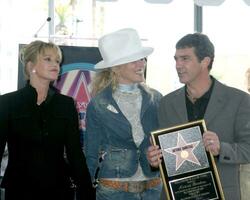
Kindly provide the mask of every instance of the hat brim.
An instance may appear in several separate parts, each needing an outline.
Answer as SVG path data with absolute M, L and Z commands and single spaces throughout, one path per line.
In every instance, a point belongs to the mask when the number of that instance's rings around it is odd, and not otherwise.
M 151 47 L 143 47 L 141 50 L 133 54 L 119 59 L 111 62 L 106 62 L 103 60 L 94 65 L 94 69 L 104 69 L 112 67 L 119 65 L 128 63 L 139 60 L 146 57 L 152 53 L 154 49 Z

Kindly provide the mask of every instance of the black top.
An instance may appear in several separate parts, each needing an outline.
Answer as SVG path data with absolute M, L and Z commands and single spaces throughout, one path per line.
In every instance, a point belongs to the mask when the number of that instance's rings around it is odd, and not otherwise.
M 40 188 L 41 192 L 45 189 L 66 189 L 70 187 L 70 176 L 74 179 L 80 190 L 83 193 L 81 199 L 84 199 L 83 195 L 90 195 L 90 199 L 94 199 L 93 191 L 90 177 L 86 164 L 84 155 L 81 149 L 79 128 L 78 121 L 78 116 L 74 102 L 72 98 L 58 93 L 50 89 L 46 100 L 41 105 L 37 105 L 37 94 L 35 89 L 29 85 L 17 91 L 0 96 L 0 162 L 1 162 L 6 141 L 8 145 L 9 160 L 1 186 L 5 188 L 21 188 L 19 187 L 29 188 L 32 192 L 32 188 Z M 66 162 L 65 155 L 66 155 L 68 162 Z
M 192 121 L 199 120 L 204 118 L 204 116 L 209 100 L 213 89 L 214 83 L 214 79 L 215 78 L 211 77 L 212 83 L 209 89 L 204 95 L 199 98 L 193 103 L 191 101 L 188 97 L 187 93 L 187 89 L 185 87 L 186 91 L 186 105 L 188 116 L 188 121 Z

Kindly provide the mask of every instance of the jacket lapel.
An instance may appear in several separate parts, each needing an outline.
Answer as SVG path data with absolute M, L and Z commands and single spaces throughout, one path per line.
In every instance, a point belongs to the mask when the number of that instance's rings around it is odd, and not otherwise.
M 176 94 L 175 98 L 173 100 L 173 108 L 177 114 L 177 117 L 180 119 L 176 121 L 181 121 L 179 122 L 184 123 L 188 122 L 187 112 L 185 98 L 185 87 L 183 87 L 179 89 Z
M 227 99 L 225 93 L 222 91 L 226 91 L 222 88 L 224 87 L 221 83 L 216 80 L 215 81 L 214 86 L 209 102 L 206 110 L 205 115 L 204 117 L 207 125 L 213 120 L 218 113 L 220 113 L 223 108 L 224 104 L 225 106 L 225 102 Z

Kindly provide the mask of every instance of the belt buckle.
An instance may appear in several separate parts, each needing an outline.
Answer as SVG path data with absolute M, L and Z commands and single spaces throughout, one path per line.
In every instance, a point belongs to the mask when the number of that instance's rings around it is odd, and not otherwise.
M 128 182 L 128 192 L 135 193 L 139 193 L 143 192 L 146 188 L 146 183 L 145 181 L 141 181 L 135 182 L 135 181 L 133 182 Z

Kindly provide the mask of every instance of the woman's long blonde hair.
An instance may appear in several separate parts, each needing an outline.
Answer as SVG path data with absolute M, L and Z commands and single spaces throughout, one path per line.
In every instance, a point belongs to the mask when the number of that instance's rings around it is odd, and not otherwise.
M 97 72 L 96 73 L 94 77 L 92 82 L 92 86 L 91 95 L 94 96 L 97 94 L 109 85 L 111 85 L 113 91 L 117 88 L 118 82 L 116 73 L 110 68 L 107 68 L 107 69 Z
M 112 68 L 108 68 L 98 72 L 97 71 L 92 81 L 91 87 L 92 85 L 91 94 L 92 98 L 94 96 L 100 92 L 105 88 L 110 85 L 112 89 L 113 93 L 115 91 L 118 85 L 118 74 L 114 71 L 116 70 L 112 70 Z M 140 83 L 140 84 L 144 89 L 146 91 L 151 95 L 151 99 L 153 97 L 153 93 L 152 92 L 145 82 Z M 120 66 L 115 66 L 118 67 Z

